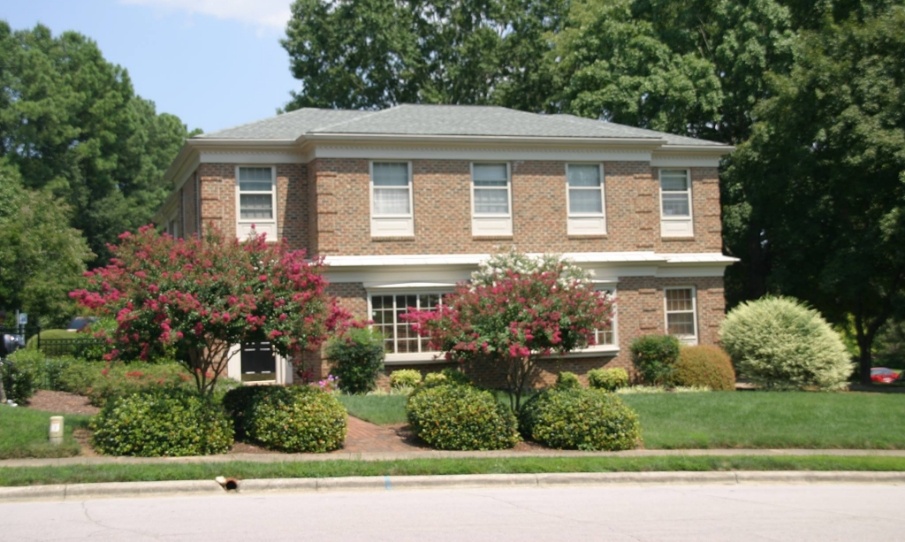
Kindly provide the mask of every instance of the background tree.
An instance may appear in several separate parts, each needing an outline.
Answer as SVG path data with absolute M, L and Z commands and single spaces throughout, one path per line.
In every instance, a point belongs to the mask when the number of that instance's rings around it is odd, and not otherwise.
M 318 0 L 295 0 L 283 45 L 289 55 L 292 72 L 302 85 L 286 108 L 315 107 L 371 109 L 407 103 L 480 104 L 496 103 L 534 110 L 543 109 L 551 80 L 545 56 L 551 45 L 546 33 L 555 29 L 567 4 L 562 0 L 407 0 L 400 2 L 381 0 L 344 0 L 337 2 Z
M 15 307 L 29 314 L 31 321 L 43 326 L 65 325 L 73 311 L 73 302 L 67 297 L 68 292 L 83 285 L 86 262 L 92 259 L 93 255 L 79 232 L 68 225 L 69 206 L 51 196 L 48 190 L 29 190 L 23 186 L 16 170 L 0 157 L 0 254 L 0 307 Z
M 611 323 L 612 303 L 605 294 L 594 289 L 587 275 L 578 267 L 550 255 L 535 259 L 521 254 L 511 253 L 491 257 L 473 276 L 471 283 L 459 285 L 454 292 L 445 296 L 443 304 L 437 310 L 408 312 L 405 318 L 412 322 L 416 332 L 430 339 L 431 348 L 445 353 L 446 359 L 460 362 L 475 382 L 492 380 L 501 372 L 514 410 L 520 409 L 522 393 L 533 385 L 539 374 L 539 361 L 552 355 L 565 353 L 594 343 L 595 329 L 606 329 Z
M 175 239 L 146 225 L 134 235 L 123 233 L 108 265 L 88 273 L 89 288 L 75 291 L 70 294 L 87 308 L 116 317 L 117 327 L 111 338 L 117 347 L 110 357 L 147 359 L 151 354 L 173 347 L 179 360 L 194 376 L 200 394 L 210 394 L 239 343 L 268 341 L 279 355 L 294 358 L 303 349 L 316 349 L 331 331 L 344 323 L 348 316 L 324 293 L 328 282 L 322 277 L 320 261 L 306 261 L 304 251 L 289 251 L 283 243 L 268 243 L 262 235 L 244 242 L 226 240 L 218 233 L 187 239 Z
M 117 234 L 146 223 L 161 203 L 170 188 L 161 183 L 162 173 L 169 165 L 188 133 L 179 119 L 171 115 L 157 115 L 153 103 L 135 95 L 126 70 L 105 60 L 95 42 L 75 32 L 65 32 L 55 37 L 48 28 L 40 25 L 31 30 L 12 31 L 6 22 L 0 22 L 0 155 L 19 171 L 24 186 L 31 189 L 46 189 L 72 206 L 69 224 L 83 233 L 96 257 L 92 263 L 104 262 L 109 255 L 105 244 L 115 241 Z
M 852 315 L 860 353 L 861 381 L 869 382 L 873 341 L 884 323 L 905 308 L 905 174 L 905 36 L 905 7 L 899 5 L 861 20 L 856 16 L 803 35 L 795 67 L 789 75 L 774 79 L 776 96 L 764 102 L 756 111 L 759 120 L 751 139 L 738 150 L 731 173 L 745 180 L 752 207 L 763 214 L 763 235 L 772 255 L 771 283 L 784 293 L 806 299 L 832 321 L 842 323 Z

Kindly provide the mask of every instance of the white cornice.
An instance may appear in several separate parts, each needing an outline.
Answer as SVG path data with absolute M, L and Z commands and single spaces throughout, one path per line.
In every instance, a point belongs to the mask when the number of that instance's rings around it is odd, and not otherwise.
M 331 283 L 347 282 L 358 282 L 367 284 L 374 288 L 413 288 L 417 285 L 429 285 L 433 288 L 457 283 L 468 279 L 479 263 L 490 257 L 486 254 L 462 254 L 458 255 L 392 255 L 326 256 L 324 262 L 327 266 L 325 274 Z M 592 272 L 595 281 L 618 281 L 619 277 L 636 276 L 665 277 L 721 277 L 725 268 L 738 260 L 718 253 L 661 254 L 650 252 L 601 252 L 597 253 L 567 253 L 562 256 Z

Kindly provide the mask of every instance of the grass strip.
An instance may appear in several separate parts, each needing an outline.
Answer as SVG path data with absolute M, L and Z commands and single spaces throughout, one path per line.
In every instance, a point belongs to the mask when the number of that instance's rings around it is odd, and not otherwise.
M 73 430 L 77 428 L 87 428 L 90 415 L 66 415 L 64 419 L 64 442 L 60 445 L 50 445 L 49 440 L 49 421 L 52 414 L 47 412 L 31 410 L 24 408 L 5 407 L 0 408 L 0 459 L 38 458 L 66 457 L 80 455 L 80 446 L 72 437 Z
M 242 461 L 201 464 L 114 464 L 26 467 L 0 467 L 0 486 L 17 486 L 113 482 L 192 480 L 212 479 L 219 475 L 241 479 L 297 478 L 322 478 L 360 476 L 456 475 L 465 474 L 516 474 L 614 472 L 798 471 L 868 471 L 905 472 L 905 457 L 849 456 L 816 456 L 775 457 L 753 456 L 689 456 L 553 458 L 547 457 L 501 458 L 455 458 L 382 461 L 355 461 L 351 460 L 263 463 Z

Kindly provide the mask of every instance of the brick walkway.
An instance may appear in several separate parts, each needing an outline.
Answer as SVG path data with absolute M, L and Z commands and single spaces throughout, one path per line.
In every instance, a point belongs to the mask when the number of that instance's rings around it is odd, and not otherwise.
M 429 451 L 429 449 L 418 445 L 407 431 L 403 429 L 404 425 L 390 426 L 380 426 L 349 416 L 347 435 L 343 448 L 333 453 L 390 452 L 408 452 Z

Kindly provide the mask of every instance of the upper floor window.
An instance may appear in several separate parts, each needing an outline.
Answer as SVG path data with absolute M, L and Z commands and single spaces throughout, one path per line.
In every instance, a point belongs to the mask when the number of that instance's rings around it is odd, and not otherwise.
M 568 234 L 572 235 L 593 234 L 606 234 L 604 185 L 602 167 L 598 164 L 567 164 L 568 224 Z
M 237 170 L 238 211 L 237 230 L 237 237 L 245 240 L 253 228 L 257 234 L 266 234 L 269 240 L 276 240 L 276 217 L 275 176 L 274 167 L 253 167 L 239 166 Z
M 676 336 L 685 344 L 698 344 L 696 321 L 696 298 L 695 289 L 690 287 L 665 288 L 665 300 L 666 330 L 668 334 Z
M 474 163 L 472 167 L 472 231 L 474 236 L 512 235 L 511 202 L 509 168 L 507 163 Z
M 414 236 L 412 205 L 412 197 L 410 167 L 407 162 L 372 162 L 371 167 L 371 236 Z
M 660 174 L 661 226 L 661 237 L 693 237 L 693 230 L 691 200 L 691 185 L 689 171 L 685 169 L 661 169 Z
M 433 310 L 442 304 L 442 293 L 398 293 L 396 294 L 376 294 L 370 296 L 371 318 L 375 329 L 381 332 L 384 338 L 388 361 L 392 361 L 395 354 L 417 354 L 431 352 L 428 348 L 428 339 L 421 337 L 412 329 L 411 324 L 400 317 L 410 309 L 423 310 Z

